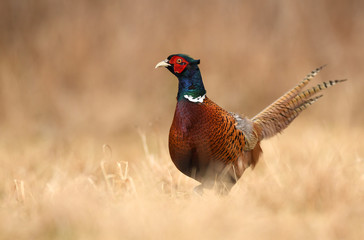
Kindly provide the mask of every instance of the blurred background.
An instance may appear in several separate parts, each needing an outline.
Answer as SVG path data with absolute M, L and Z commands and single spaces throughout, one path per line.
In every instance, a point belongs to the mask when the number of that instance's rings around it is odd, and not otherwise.
M 202 60 L 200 66 L 208 96 L 224 108 L 252 117 L 270 103 L 297 83 L 310 71 L 323 64 L 329 65 L 316 78 L 313 82 L 347 78 L 349 81 L 324 93 L 325 97 L 297 120 L 301 122 L 312 120 L 323 124 L 333 124 L 344 128 L 350 126 L 361 126 L 364 119 L 363 105 L 364 45 L 364 2 L 359 0 L 257 1 L 228 1 L 216 0 L 204 1 L 118 0 L 97 1 L 15 0 L 0 1 L 0 133 L 3 139 L 54 139 L 66 137 L 85 136 L 105 142 L 117 139 L 118 145 L 113 147 L 121 150 L 126 157 L 133 146 L 142 148 L 138 131 L 154 134 L 167 146 L 167 137 L 176 102 L 177 79 L 164 69 L 154 69 L 155 64 L 173 53 L 185 53 Z
M 250 239 L 330 239 L 363 239 L 364 199 L 364 125 L 364 43 L 364 0 L 279 0 L 273 1 L 251 0 L 168 1 L 94 0 L 67 1 L 63 0 L 0 0 L 0 239 L 121 239 L 147 239 L 154 235 L 156 239 L 240 239 L 243 235 Z M 196 198 L 192 191 L 197 182 L 181 174 L 173 165 L 168 154 L 168 134 L 176 103 L 177 80 L 167 69 L 153 69 L 157 63 L 174 53 L 185 53 L 201 61 L 200 67 L 209 98 L 228 110 L 252 117 L 299 82 L 312 70 L 322 65 L 328 65 L 311 83 L 345 78 L 349 80 L 324 92 L 325 96 L 298 117 L 283 134 L 262 143 L 264 154 L 254 171 L 248 170 L 227 198 Z

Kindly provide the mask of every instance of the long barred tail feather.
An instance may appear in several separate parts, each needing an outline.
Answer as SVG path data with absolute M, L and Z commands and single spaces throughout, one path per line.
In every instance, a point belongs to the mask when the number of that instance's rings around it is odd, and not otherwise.
M 257 119 L 261 117 L 271 110 L 271 109 L 276 108 L 277 105 L 283 104 L 295 97 L 299 94 L 302 89 L 316 76 L 326 65 L 324 65 L 314 70 L 310 73 L 296 86 L 284 94 L 274 102 L 255 116 L 252 120 Z
M 317 75 L 317 74 L 325 65 L 316 69 L 309 74 L 295 87 L 283 95 L 278 99 L 258 114 L 252 119 L 255 125 L 259 139 L 261 140 L 275 135 L 283 130 L 304 110 L 318 100 L 318 99 L 324 95 L 314 96 L 318 93 L 338 83 L 346 81 L 346 79 L 340 80 L 332 80 L 318 84 L 318 85 L 303 91 L 302 90 L 309 82 L 313 78 Z
M 304 91 L 300 93 L 291 100 L 288 102 L 291 107 L 297 106 L 298 105 L 305 101 L 308 98 L 320 92 L 337 84 L 341 82 L 343 82 L 347 80 L 348 79 L 343 79 L 341 80 L 332 80 L 318 84 L 315 86 Z
M 309 106 L 316 102 L 317 100 L 323 96 L 324 95 L 320 95 L 313 98 L 311 98 L 307 100 L 299 105 L 294 107 L 295 108 L 289 108 L 284 112 L 283 112 L 279 114 L 285 118 L 284 122 L 285 126 L 289 125 L 299 114 Z

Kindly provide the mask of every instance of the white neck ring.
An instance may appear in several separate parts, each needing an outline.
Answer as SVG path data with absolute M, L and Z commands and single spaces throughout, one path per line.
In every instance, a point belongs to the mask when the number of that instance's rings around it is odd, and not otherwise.
M 188 95 L 184 95 L 184 99 L 185 98 L 191 102 L 198 103 L 198 102 L 201 103 L 204 101 L 206 94 L 202 95 L 204 96 L 199 96 L 195 98 L 195 97 Z

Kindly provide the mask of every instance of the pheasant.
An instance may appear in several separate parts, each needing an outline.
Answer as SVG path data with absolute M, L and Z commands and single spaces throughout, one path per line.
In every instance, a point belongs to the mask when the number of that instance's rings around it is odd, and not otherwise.
M 177 77 L 179 82 L 178 86 L 177 103 L 172 124 L 169 133 L 169 150 L 172 161 L 179 170 L 186 175 L 202 183 L 194 189 L 202 195 L 204 188 L 208 189 L 216 185 L 216 190 L 224 194 L 228 193 L 233 186 L 250 165 L 253 169 L 257 163 L 262 152 L 260 142 L 281 132 L 304 110 L 319 99 L 323 95 L 316 95 L 321 91 L 346 80 L 335 80 L 321 83 L 306 90 L 302 90 L 321 70 L 324 66 L 319 67 L 306 76 L 300 83 L 251 119 L 225 110 L 220 107 L 206 96 L 206 92 L 198 65 L 201 60 L 196 60 L 184 54 L 174 54 L 157 64 L 155 68 L 162 67 L 166 68 Z

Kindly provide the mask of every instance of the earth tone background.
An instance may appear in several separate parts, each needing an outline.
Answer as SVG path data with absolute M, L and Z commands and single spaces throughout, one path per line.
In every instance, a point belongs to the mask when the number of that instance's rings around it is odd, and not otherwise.
M 126 238 L 155 239 L 246 238 L 283 239 L 362 239 L 364 232 L 364 142 L 364 95 L 364 2 L 359 0 L 281 1 L 160 1 L 56 1 L 36 0 L 32 1 L 4 0 L 0 5 L 0 239 L 115 239 Z M 167 70 L 154 68 L 155 64 L 173 53 L 186 53 L 201 60 L 200 67 L 209 97 L 228 110 L 253 116 L 297 83 L 310 71 L 323 64 L 328 65 L 312 82 L 348 78 L 346 82 L 327 91 L 322 99 L 307 110 L 280 136 L 263 143 L 264 157 L 253 172 L 249 170 L 229 196 L 222 199 L 211 193 L 203 198 L 195 196 L 191 190 L 197 183 L 179 173 L 170 162 L 167 147 L 168 130 L 174 113 L 177 81 Z

